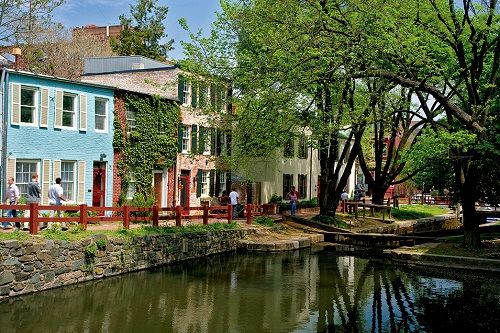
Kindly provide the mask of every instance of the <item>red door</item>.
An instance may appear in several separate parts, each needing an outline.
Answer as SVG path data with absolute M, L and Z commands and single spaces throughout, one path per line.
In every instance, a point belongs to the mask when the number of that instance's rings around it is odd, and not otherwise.
M 105 196 L 106 174 L 106 163 L 94 162 L 93 171 L 93 181 L 92 202 L 92 206 L 105 206 Z
M 162 191 L 163 177 L 162 173 L 154 173 L 154 187 L 155 199 L 155 203 L 158 207 L 162 207 Z
M 188 173 L 182 173 L 180 177 L 180 204 L 184 209 L 185 212 L 189 213 L 188 209 L 190 204 L 190 174 Z

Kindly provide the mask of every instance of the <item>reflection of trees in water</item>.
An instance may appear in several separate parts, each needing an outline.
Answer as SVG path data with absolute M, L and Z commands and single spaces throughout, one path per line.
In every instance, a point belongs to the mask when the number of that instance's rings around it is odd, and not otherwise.
M 321 288 L 318 320 L 317 327 L 317 332 L 332 332 L 336 331 L 351 332 L 409 332 L 417 329 L 415 313 L 412 300 L 399 271 L 381 268 L 375 260 L 354 260 L 352 264 L 356 272 L 353 287 L 350 287 L 345 275 L 340 272 L 338 265 L 332 265 L 324 261 L 338 259 L 333 257 L 325 257 L 320 264 L 320 288 Z
M 370 332 L 463 331 L 463 327 L 472 332 L 494 332 L 500 328 L 498 314 L 500 310 L 498 281 L 481 284 L 473 280 L 469 283 L 458 283 L 452 284 L 447 293 L 436 294 L 436 290 L 443 290 L 440 280 L 402 271 L 390 266 L 384 266 L 382 261 L 338 256 L 333 253 L 312 254 L 308 251 L 274 254 L 226 254 L 170 267 L 111 278 L 101 281 L 25 296 L 0 304 L 0 332 L 7 332 L 253 332 L 289 332 L 293 331 L 342 332 Z M 487 318 L 495 327 L 484 327 Z

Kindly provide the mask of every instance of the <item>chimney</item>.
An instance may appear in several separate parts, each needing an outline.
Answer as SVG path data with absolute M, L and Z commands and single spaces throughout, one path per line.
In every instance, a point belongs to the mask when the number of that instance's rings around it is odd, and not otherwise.
M 20 48 L 19 47 L 15 47 L 12 49 L 12 53 L 15 57 L 15 69 L 17 72 L 18 68 L 19 58 L 20 58 L 21 54 L 22 53 Z

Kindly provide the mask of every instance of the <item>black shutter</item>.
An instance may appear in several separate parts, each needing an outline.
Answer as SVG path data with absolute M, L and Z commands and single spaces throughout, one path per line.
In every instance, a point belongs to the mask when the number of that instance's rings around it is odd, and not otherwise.
M 204 108 L 206 105 L 206 99 L 207 87 L 206 83 L 202 82 L 200 82 L 199 85 L 199 91 L 198 104 L 200 108 Z
M 223 134 L 223 132 L 221 130 L 217 130 L 216 141 L 216 156 L 220 156 L 221 154 L 222 148 L 221 141 L 221 137 Z
M 197 95 L 198 84 L 194 82 L 193 81 L 191 88 L 191 106 L 193 107 L 197 107 L 198 103 L 197 99 L 198 93 Z
M 198 153 L 197 152 L 197 125 L 192 125 L 191 136 L 191 152 L 194 154 Z
M 216 150 L 216 134 L 217 136 L 216 130 L 215 128 L 211 128 L 210 130 L 211 150 L 211 155 L 214 156 L 215 156 Z
M 214 196 L 214 190 L 215 174 L 215 170 L 210 170 L 210 174 L 209 185 L 210 185 L 209 190 L 209 196 Z
M 198 170 L 197 175 L 197 189 L 196 193 L 197 197 L 199 197 L 201 196 L 202 180 L 202 171 L 204 170 Z
M 220 196 L 221 195 L 220 182 L 220 176 L 221 172 L 220 171 L 216 171 L 215 174 L 215 181 L 214 179 L 215 185 L 215 194 L 216 196 Z
M 210 86 L 210 102 L 211 106 L 215 111 L 216 109 L 216 104 L 217 94 L 217 90 L 216 92 L 217 87 L 213 82 Z
M 184 85 L 185 79 L 181 76 L 179 76 L 178 79 L 178 98 L 181 104 L 183 103 L 184 95 Z
M 179 124 L 178 127 L 178 152 L 182 152 L 182 138 L 184 126 L 181 124 Z

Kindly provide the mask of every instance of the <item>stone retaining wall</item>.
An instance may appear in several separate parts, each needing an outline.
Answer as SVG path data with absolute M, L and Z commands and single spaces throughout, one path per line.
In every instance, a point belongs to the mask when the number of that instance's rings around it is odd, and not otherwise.
M 5 298 L 101 278 L 163 265 L 170 263 L 238 249 L 240 240 L 246 237 L 246 230 L 227 230 L 218 232 L 160 235 L 129 238 L 115 238 L 109 239 L 102 235 L 95 236 L 91 239 L 70 242 L 59 240 L 48 240 L 35 236 L 33 240 L 21 242 L 16 240 L 0 241 L 0 300 Z
M 443 215 L 426 218 L 422 218 L 417 220 L 397 222 L 391 224 L 383 227 L 365 229 L 357 232 L 369 233 L 400 234 L 402 235 L 407 234 L 420 233 L 444 230 L 455 229 L 459 228 L 461 225 L 458 221 L 456 215 L 452 214 L 446 214 L 448 215 Z

